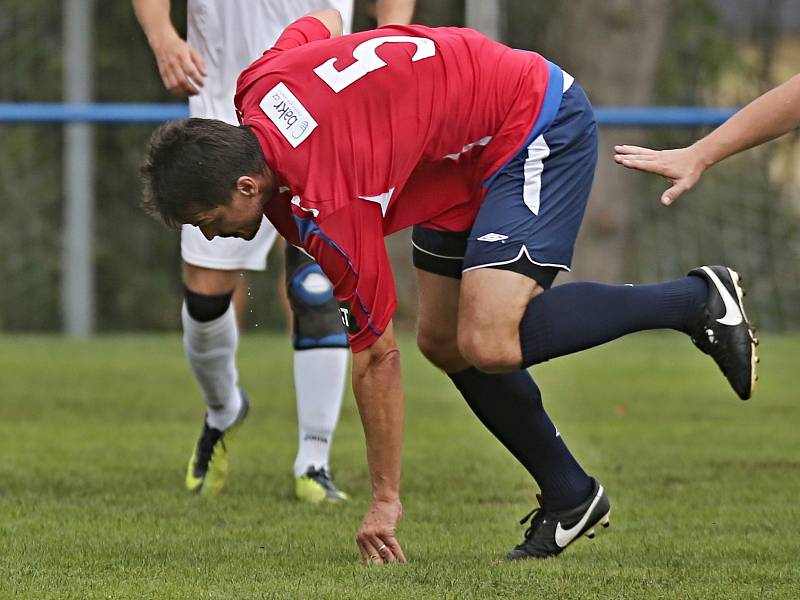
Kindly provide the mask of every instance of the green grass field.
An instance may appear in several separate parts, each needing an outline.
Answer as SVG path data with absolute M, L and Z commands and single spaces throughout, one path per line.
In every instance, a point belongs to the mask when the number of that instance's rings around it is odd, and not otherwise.
M 764 336 L 760 385 L 756 398 L 746 404 L 736 399 L 711 361 L 679 335 L 641 335 L 599 349 L 554 361 L 534 370 L 548 407 L 563 436 L 587 469 L 603 481 L 613 502 L 612 526 L 592 540 L 581 540 L 555 561 L 507 564 L 498 558 L 521 539 L 523 528 L 516 521 L 532 507 L 534 490 L 522 469 L 477 422 L 447 380 L 424 362 L 408 337 L 402 339 L 408 415 L 404 471 L 405 518 L 400 531 L 409 565 L 367 568 L 360 564 L 353 538 L 368 500 L 368 483 L 360 424 L 351 395 L 347 396 L 332 458 L 338 483 L 354 497 L 347 506 L 305 507 L 294 500 L 291 473 L 296 437 L 288 342 L 280 336 L 247 335 L 240 350 L 241 377 L 254 402 L 250 418 L 239 436 L 229 489 L 215 500 L 191 496 L 182 491 L 183 469 L 201 424 L 202 404 L 184 361 L 179 336 L 107 337 L 85 342 L 45 337 L 0 337 L 0 598 L 23 598 L 235 598 L 793 598 L 800 597 L 800 396 L 795 380 L 800 354 L 800 336 Z

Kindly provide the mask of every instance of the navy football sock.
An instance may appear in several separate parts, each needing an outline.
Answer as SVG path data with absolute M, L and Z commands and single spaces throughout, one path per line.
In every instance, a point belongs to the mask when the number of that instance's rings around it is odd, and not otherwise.
M 674 329 L 686 332 L 686 322 L 706 300 L 708 291 L 706 282 L 700 277 L 691 276 L 667 283 L 644 285 L 609 285 L 585 282 L 571 283 L 548 289 L 529 303 L 519 327 L 523 366 L 528 367 L 550 359 L 597 346 L 633 332 L 651 329 Z
M 449 376 L 479 419 L 528 471 L 540 487 L 547 510 L 561 510 L 571 508 L 583 502 L 591 492 L 592 481 L 569 451 L 543 407 L 540 391 L 527 371 L 519 370 L 502 374 L 486 374 L 472 367 Z

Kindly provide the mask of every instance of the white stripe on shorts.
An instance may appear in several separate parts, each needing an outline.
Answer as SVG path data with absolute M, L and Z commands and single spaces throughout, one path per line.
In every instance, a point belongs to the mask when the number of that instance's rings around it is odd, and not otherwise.
M 565 71 L 562 70 L 563 80 L 562 93 L 567 91 L 571 86 L 574 81 L 574 77 L 569 74 Z
M 523 198 L 526 205 L 530 209 L 532 213 L 538 215 L 540 204 L 541 182 L 541 176 L 543 169 L 543 160 L 549 156 L 550 150 L 541 134 L 528 147 L 528 157 L 525 162 L 524 167 L 524 177 Z M 572 76 L 562 70 L 563 80 L 562 93 L 566 92 L 575 80 Z
M 524 175 L 523 194 L 523 201 L 533 214 L 538 215 L 540 205 L 541 183 L 541 178 L 543 170 L 543 160 L 548 157 L 551 150 L 541 134 L 528 147 L 528 156 L 524 164 L 523 171 Z

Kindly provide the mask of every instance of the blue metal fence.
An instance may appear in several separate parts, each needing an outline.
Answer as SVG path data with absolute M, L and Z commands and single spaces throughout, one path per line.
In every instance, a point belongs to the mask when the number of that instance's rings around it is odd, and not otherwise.
M 187 104 L 180 103 L 150 103 L 146 104 L 122 103 L 69 104 L 59 103 L 0 103 L 0 122 L 30 123 L 53 122 L 67 123 L 82 122 L 105 123 L 155 123 L 173 119 L 185 118 L 189 116 Z M 737 109 L 732 108 L 671 107 L 595 107 L 598 124 L 606 126 L 633 127 L 717 126 L 729 118 Z

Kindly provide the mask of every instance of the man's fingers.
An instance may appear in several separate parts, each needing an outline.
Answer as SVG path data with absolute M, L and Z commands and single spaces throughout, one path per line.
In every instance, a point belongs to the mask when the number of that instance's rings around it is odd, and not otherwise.
M 376 534 L 372 535 L 368 534 L 359 534 L 357 538 L 357 543 L 363 559 L 369 565 L 381 564 L 395 562 L 405 563 L 407 561 L 402 549 L 397 541 L 393 536 L 387 535 L 383 537 Z
M 387 547 L 391 549 L 392 553 L 397 561 L 401 563 L 406 563 L 407 561 L 402 549 L 400 545 L 396 539 L 393 537 L 387 541 Z
M 182 57 L 181 68 L 183 72 L 184 78 L 194 88 L 196 89 L 203 86 L 204 76 L 195 65 L 190 52 L 190 56 Z
M 190 53 L 192 61 L 198 71 L 203 78 L 207 75 L 207 71 L 206 67 L 205 62 L 201 54 L 194 48 L 190 48 Z
M 619 154 L 637 154 L 648 155 L 656 153 L 658 151 L 648 148 L 630 145 L 614 145 L 614 151 Z
M 613 155 L 616 162 L 631 161 L 652 162 L 658 160 L 659 155 L 654 153 L 649 154 L 633 153 L 617 153 Z
M 362 556 L 362 559 L 366 562 L 368 562 L 369 556 L 369 554 L 365 547 L 361 542 L 359 537 L 357 537 L 356 540 L 357 546 Z
M 180 65 L 167 64 L 162 73 L 162 80 L 167 90 L 171 93 L 179 96 L 194 95 L 199 93 L 199 89 L 189 80 Z
M 200 89 L 202 86 L 196 82 L 191 78 L 187 78 L 184 85 L 184 89 L 188 95 L 193 96 L 191 95 L 196 95 L 200 93 Z
M 627 168 L 649 172 L 657 172 L 659 169 L 658 164 L 652 159 L 616 155 L 614 158 L 615 162 Z
M 391 545 L 386 542 L 384 542 L 381 538 L 376 536 L 372 540 L 373 545 L 376 547 L 377 551 L 384 562 L 394 562 L 398 558 L 395 554 L 393 549 Z
M 170 93 L 176 93 L 173 91 L 175 88 L 177 83 L 176 81 L 169 71 L 162 71 L 161 75 L 164 86 Z
M 368 565 L 377 564 L 383 564 L 383 559 L 377 549 L 381 544 L 376 545 L 372 542 L 370 537 L 366 535 L 359 535 L 357 539 L 359 547 L 362 551 L 362 555 Z
M 176 68 L 183 92 L 189 95 L 194 95 L 198 94 L 203 84 L 204 78 L 203 76 L 192 61 L 191 54 L 189 53 L 180 57 L 180 63 Z
M 688 188 L 685 184 L 677 183 L 662 194 L 661 201 L 664 206 L 669 206 L 675 202 L 682 193 L 688 190 Z
M 194 85 L 190 79 L 185 78 L 177 84 L 175 89 L 172 93 L 183 96 L 188 96 L 195 95 L 199 93 L 199 89 Z
M 668 180 L 673 185 L 661 195 L 660 201 L 663 205 L 668 206 L 674 203 L 678 197 L 690 188 L 696 179 L 691 176 L 691 169 L 687 166 L 689 158 L 687 149 L 659 151 L 637 146 L 625 145 L 615 145 L 614 161 L 627 168 L 660 175 Z

